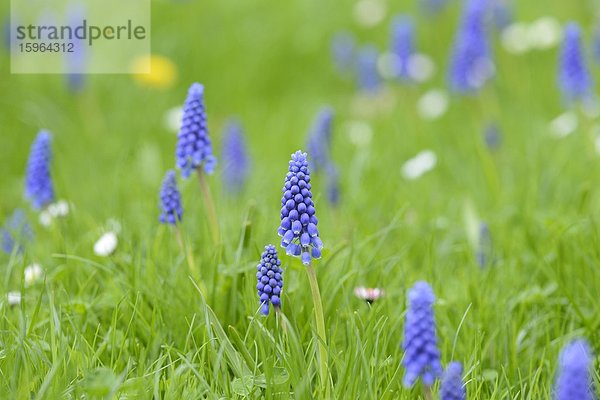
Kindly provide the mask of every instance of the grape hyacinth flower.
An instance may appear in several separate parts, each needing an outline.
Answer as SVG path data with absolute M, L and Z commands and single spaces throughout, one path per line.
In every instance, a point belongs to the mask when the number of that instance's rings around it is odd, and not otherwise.
M 409 304 L 405 319 L 403 348 L 404 352 L 403 364 L 406 369 L 403 381 L 404 387 L 412 387 L 420 376 L 425 387 L 431 387 L 436 379 L 442 374 L 442 368 L 440 360 L 440 353 L 437 347 L 436 327 L 434 318 L 433 307 L 435 299 L 434 293 L 428 283 L 421 281 L 416 283 L 408 292 L 408 300 Z
M 312 197 L 310 179 L 310 175 L 306 153 L 299 150 L 292 155 L 289 164 L 289 170 L 286 176 L 283 191 L 281 214 L 281 224 L 277 233 L 282 237 L 281 246 L 285 248 L 287 255 L 300 256 L 304 265 L 310 265 L 311 258 L 320 259 L 323 244 L 320 238 L 317 226 L 318 222 Z
M 177 186 L 176 175 L 173 170 L 169 170 L 165 175 L 160 191 L 161 213 L 159 219 L 161 223 L 167 223 L 173 225 L 175 225 L 181 221 L 183 212 L 181 201 L 181 196 Z
M 216 164 L 216 159 L 213 155 L 211 142 L 208 132 L 206 113 L 204 101 L 204 86 L 198 83 L 193 83 L 189 89 L 188 94 L 183 109 L 183 114 L 176 151 L 176 165 L 180 169 L 184 178 L 188 178 L 194 170 L 202 166 L 206 174 L 213 174 Z
M 355 52 L 355 41 L 352 35 L 346 32 L 340 32 L 334 36 L 331 45 L 331 50 L 336 68 L 341 72 L 345 73 L 351 71 L 354 64 Z
M 593 379 L 590 370 L 593 364 L 593 360 L 590 348 L 586 340 L 575 340 L 565 346 L 561 352 L 559 360 L 559 371 L 557 376 L 554 397 L 555 400 L 595 400 L 593 385 Z
M 591 76 L 586 66 L 585 60 L 581 44 L 581 35 L 579 26 L 576 23 L 572 22 L 566 25 L 564 32 L 564 39 L 560 56 L 559 69 L 558 84 L 565 100 L 569 103 L 579 100 L 589 99 L 592 95 L 593 85 Z
M 426 13 L 430 15 L 435 15 L 441 12 L 446 5 L 448 4 L 448 0 L 421 0 L 420 3 L 420 8 Z
M 373 93 L 378 91 L 381 84 L 381 80 L 378 72 L 377 65 L 378 51 L 373 45 L 367 45 L 360 50 L 358 54 L 357 65 L 357 76 L 359 88 L 363 91 L 369 93 Z
M 485 16 L 487 9 L 487 0 L 464 0 L 464 8 L 461 22 L 456 35 L 449 71 L 449 80 L 450 88 L 455 92 L 463 94 L 476 92 L 493 76 L 494 68 L 491 58 L 490 48 L 485 27 Z
M 18 253 L 22 252 L 25 243 L 33 239 L 33 232 L 31 227 L 26 218 L 24 211 L 20 209 L 16 209 L 13 213 L 7 220 L 2 229 L 0 229 L 2 250 L 9 255 L 16 246 Z
M 249 169 L 249 158 L 242 128 L 239 122 L 231 120 L 226 124 L 222 147 L 223 175 L 222 175 L 224 186 L 229 193 L 238 193 L 242 191 L 247 180 Z
M 311 160 L 310 168 L 316 173 L 319 169 L 325 169 L 330 161 L 330 153 L 332 137 L 332 128 L 333 112 L 331 108 L 327 106 L 321 109 L 314 123 L 309 136 L 307 146 Z
M 30 201 L 35 209 L 40 209 L 54 201 L 54 191 L 53 184 L 50 173 L 51 149 L 51 136 L 47 131 L 41 130 L 32 145 L 30 153 L 26 172 L 25 193 L 26 198 Z
M 496 150 L 500 147 L 502 140 L 500 129 L 496 123 L 488 123 L 484 131 L 483 136 L 484 141 L 486 145 L 489 150 Z
M 408 17 L 400 16 L 395 19 L 392 26 L 392 37 L 391 52 L 394 56 L 394 61 L 393 66 L 394 72 L 394 76 L 399 79 L 406 81 L 410 80 L 411 76 L 409 70 L 409 61 L 414 52 L 414 25 Z
M 339 204 L 340 198 L 340 191 L 339 174 L 338 170 L 331 161 L 326 168 L 326 192 L 327 198 L 330 204 L 334 206 Z
M 507 0 L 492 0 L 492 19 L 495 27 L 500 33 L 511 24 L 513 19 L 513 12 Z
M 281 262 L 278 258 L 277 252 L 275 246 L 268 244 L 261 256 L 261 260 L 257 267 L 257 278 L 258 282 L 256 287 L 260 301 L 261 307 L 261 313 L 266 316 L 269 312 L 269 303 L 273 305 L 274 309 L 278 311 L 281 305 L 281 294 L 283 283 L 282 271 L 281 266 Z
M 66 75 L 68 88 L 73 92 L 77 93 L 83 89 L 85 82 L 85 77 L 87 61 L 88 58 L 86 50 L 87 46 L 86 40 L 75 37 L 71 42 L 74 45 L 72 51 L 65 53 L 65 66 L 67 73 Z M 86 15 L 85 11 L 81 5 L 70 5 L 68 10 L 68 17 L 69 25 L 74 31 L 83 19 L 84 20 Z
M 457 362 L 451 362 L 447 367 L 442 376 L 440 390 L 440 400 L 466 400 L 466 393 L 462 379 L 462 375 L 463 369 L 461 364 Z
M 483 268 L 493 263 L 493 246 L 491 234 L 488 226 L 486 222 L 481 222 L 479 226 L 478 241 L 478 245 L 476 253 L 476 257 L 479 267 Z

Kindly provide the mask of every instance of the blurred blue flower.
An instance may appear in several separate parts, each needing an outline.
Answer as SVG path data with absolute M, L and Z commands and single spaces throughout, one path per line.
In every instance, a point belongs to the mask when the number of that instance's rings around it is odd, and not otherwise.
M 181 196 L 177 186 L 176 175 L 173 170 L 169 170 L 165 175 L 161 188 L 160 193 L 161 213 L 159 219 L 161 223 L 166 223 L 174 225 L 180 222 L 182 218 L 183 210 L 181 202 Z
M 462 375 L 463 369 L 461 364 L 457 362 L 451 362 L 447 367 L 442 376 L 440 390 L 440 400 L 466 400 L 466 393 L 462 379 Z
M 326 192 L 329 203 L 335 206 L 339 204 L 340 197 L 340 193 L 339 172 L 337 168 L 331 161 L 325 169 L 326 173 Z
M 496 123 L 489 123 L 484 130 L 484 141 L 489 150 L 496 150 L 500 147 L 502 139 L 500 129 Z
M 381 83 L 381 79 L 377 67 L 378 50 L 372 45 L 367 45 L 360 49 L 358 56 L 356 67 L 357 67 L 357 73 L 358 85 L 361 90 L 365 92 L 373 93 L 379 90 Z
M 87 58 L 85 48 L 86 50 L 86 40 L 75 37 L 69 42 L 73 44 L 72 52 L 67 52 L 64 54 L 66 71 L 67 84 L 70 90 L 74 92 L 78 92 L 83 88 L 85 81 L 85 69 Z M 70 4 L 67 9 L 69 25 L 74 30 L 85 18 L 85 13 L 81 4 L 74 5 Z
M 492 254 L 493 250 L 491 234 L 488 226 L 486 222 L 481 222 L 479 226 L 479 234 L 478 247 L 476 253 L 476 257 L 478 265 L 482 268 L 490 265 L 493 261 L 493 256 Z
M 42 130 L 38 134 L 32 145 L 26 170 L 25 191 L 25 196 L 36 210 L 44 207 L 54 201 L 54 190 L 50 172 L 51 150 L 51 135 L 46 131 Z
M 559 369 L 556 381 L 554 396 L 554 400 L 595 400 L 593 384 L 593 380 L 590 368 L 593 362 L 591 351 L 589 345 L 585 340 L 575 340 L 564 347 L 560 355 L 559 362 Z
M 409 60 L 414 52 L 414 25 L 411 19 L 405 16 L 399 16 L 394 19 L 392 26 L 392 37 L 391 52 L 395 57 L 393 68 L 394 68 L 394 76 L 402 80 L 410 80 L 410 76 L 408 68 Z
M 427 14 L 431 15 L 435 15 L 441 12 L 446 5 L 448 4 L 449 0 L 420 0 L 420 9 Z
M 208 132 L 206 113 L 204 101 L 204 86 L 198 83 L 193 83 L 189 89 L 188 94 L 183 109 L 183 116 L 176 149 L 176 165 L 180 169 L 184 178 L 188 178 L 194 170 L 202 166 L 207 174 L 213 174 L 216 164 L 216 159 L 213 155 L 211 142 Z
M 224 186 L 228 192 L 236 194 L 242 191 L 248 178 L 249 166 L 249 158 L 246 143 L 244 137 L 242 128 L 239 121 L 231 120 L 226 123 L 222 146 L 223 180 Z
M 331 45 L 331 51 L 336 68 L 341 72 L 346 73 L 353 70 L 355 59 L 355 42 L 354 38 L 350 33 L 344 32 L 340 32 L 333 37 Z
M 503 30 L 510 25 L 513 19 L 513 11 L 508 3 L 508 0 L 492 0 L 492 18 L 495 28 L 499 31 Z
M 282 271 L 281 266 L 281 262 L 278 258 L 276 248 L 272 245 L 267 245 L 261 256 L 261 260 L 257 267 L 257 284 L 256 288 L 258 292 L 259 299 L 261 306 L 261 313 L 266 316 L 269 312 L 269 302 L 277 310 L 281 307 L 281 294 L 283 283 Z
M 584 100 L 592 96 L 593 85 L 592 78 L 586 66 L 582 49 L 580 28 L 576 23 L 572 22 L 566 25 L 564 32 L 564 39 L 560 55 L 559 68 L 558 85 L 562 93 L 565 100 L 569 103 L 579 100 Z
M 456 93 L 472 93 L 478 90 L 493 76 L 494 70 L 485 25 L 485 16 L 487 9 L 488 0 L 464 0 L 462 18 L 455 38 L 448 76 L 450 87 Z
M 311 161 L 311 168 L 315 173 L 320 169 L 325 169 L 330 161 L 330 154 L 332 138 L 332 128 L 333 112 L 330 106 L 325 106 L 320 111 L 314 123 L 308 138 L 307 146 Z
M 24 245 L 33 239 L 33 231 L 31 226 L 28 222 L 24 211 L 16 208 L 0 230 L 2 250 L 6 253 L 11 254 L 16 245 L 18 253 L 22 252 Z
M 403 381 L 404 386 L 411 388 L 420 376 L 425 386 L 432 386 L 436 378 L 440 377 L 442 373 L 442 368 L 440 360 L 440 353 L 437 346 L 436 326 L 434 318 L 433 307 L 435 297 L 431 288 L 428 283 L 421 281 L 416 283 L 408 292 L 408 310 L 406 314 L 404 329 L 404 341 L 402 347 L 404 351 L 403 365 L 406 369 Z
M 592 52 L 594 59 L 597 63 L 600 63 L 600 25 L 597 25 L 594 30 L 592 42 Z
M 318 222 L 312 197 L 307 155 L 299 150 L 292 154 L 288 172 L 286 176 L 283 191 L 281 214 L 281 224 L 277 233 L 282 237 L 281 246 L 285 248 L 288 255 L 301 256 L 303 264 L 310 265 L 311 257 L 317 259 L 321 258 L 321 251 L 323 244 L 320 238 L 317 226 Z

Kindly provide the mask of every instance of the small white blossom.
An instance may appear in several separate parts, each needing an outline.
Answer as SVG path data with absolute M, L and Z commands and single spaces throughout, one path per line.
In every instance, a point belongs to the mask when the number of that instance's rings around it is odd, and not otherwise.
M 417 107 L 420 116 L 425 119 L 432 120 L 439 118 L 447 111 L 449 101 L 448 96 L 444 91 L 437 89 L 432 89 L 427 92 L 418 100 Z
M 24 273 L 24 277 L 26 285 L 30 285 L 34 283 L 40 279 L 43 275 L 43 270 L 42 268 L 39 264 L 35 263 L 25 268 Z
M 354 16 L 357 23 L 364 27 L 373 27 L 380 23 L 386 17 L 386 4 L 381 0 L 359 0 L 354 7 Z
M 47 227 L 51 225 L 52 223 L 53 218 L 51 214 L 50 214 L 48 210 L 44 210 L 40 212 L 39 217 L 39 222 L 42 226 Z
M 427 172 L 433 169 L 437 163 L 437 158 L 434 152 L 430 150 L 424 150 L 416 155 L 416 156 L 406 161 L 402 167 L 402 173 L 405 178 L 410 180 L 414 180 L 420 177 Z
M 421 83 L 428 81 L 434 74 L 436 69 L 432 58 L 424 54 L 416 53 L 410 56 L 408 60 L 407 68 L 410 78 L 416 82 Z
M 118 242 L 117 235 L 113 232 L 108 232 L 103 234 L 94 245 L 94 252 L 96 255 L 105 257 L 111 255 L 115 250 L 117 246 Z
M 522 54 L 528 52 L 531 48 L 529 41 L 529 29 L 527 24 L 518 22 L 505 27 L 501 34 L 501 42 L 504 49 L 511 54 Z
M 349 141 L 358 147 L 366 146 L 370 144 L 373 134 L 372 128 L 368 123 L 360 121 L 352 121 L 346 125 L 348 134 Z
M 391 79 L 396 77 L 397 66 L 400 62 L 400 58 L 396 54 L 389 52 L 383 52 L 378 56 L 377 63 L 377 68 L 380 75 L 385 79 Z
M 550 130 L 554 136 L 560 138 L 568 136 L 576 130 L 578 126 L 578 120 L 577 115 L 573 112 L 568 111 L 560 115 L 550 122 Z
M 546 16 L 538 19 L 530 24 L 527 30 L 527 35 L 526 40 L 528 43 L 529 47 L 541 50 L 545 50 L 556 46 L 560 41 L 562 37 L 562 33 L 563 29 L 559 21 L 555 18 Z
M 69 205 L 67 201 L 63 200 L 60 200 L 54 203 L 53 203 L 48 206 L 47 210 L 51 217 L 55 218 L 60 217 L 64 217 L 68 215 L 69 211 Z
M 173 132 L 178 133 L 180 129 L 183 116 L 183 110 L 181 106 L 177 106 L 167 110 L 164 116 L 164 124 L 165 128 Z
M 10 306 L 15 306 L 20 304 L 21 302 L 21 293 L 17 291 L 12 291 L 7 293 L 7 301 Z

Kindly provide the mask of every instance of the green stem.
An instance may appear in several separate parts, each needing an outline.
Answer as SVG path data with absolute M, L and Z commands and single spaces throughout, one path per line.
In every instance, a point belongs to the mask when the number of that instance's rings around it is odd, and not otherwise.
M 424 394 L 424 398 L 427 400 L 433 400 L 433 396 L 432 391 L 430 386 L 424 386 L 423 388 Z
M 205 295 L 206 293 L 206 288 L 201 278 L 199 269 L 197 267 L 190 247 L 186 245 L 183 239 L 179 226 L 177 225 L 175 228 L 175 232 L 176 238 L 180 248 L 186 259 L 190 273 L 193 279 L 197 280 L 199 282 L 199 286 Z
M 197 172 L 201 190 L 205 203 L 211 230 L 213 241 L 215 246 L 219 245 L 220 238 L 220 234 L 219 225 L 214 202 L 211 193 L 210 188 L 207 183 L 205 175 L 199 168 Z
M 318 338 L 319 354 L 320 380 L 325 393 L 325 398 L 329 398 L 328 362 L 328 357 L 325 326 L 322 303 L 318 283 L 315 272 L 315 271 L 311 263 L 306 268 L 310 284 L 313 299 Z

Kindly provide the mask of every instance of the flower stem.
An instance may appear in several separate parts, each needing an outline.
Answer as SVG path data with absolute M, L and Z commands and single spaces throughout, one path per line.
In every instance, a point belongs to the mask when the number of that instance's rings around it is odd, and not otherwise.
M 218 220 L 215 206 L 209 186 L 208 186 L 204 172 L 199 168 L 197 172 L 201 191 L 203 196 L 210 225 L 211 232 L 213 240 L 215 246 L 219 244 L 220 238 L 220 233 Z
M 430 386 L 425 386 L 423 387 L 424 395 L 425 400 L 433 400 L 433 396 L 432 391 Z
M 322 388 L 326 394 L 324 398 L 329 398 L 328 362 L 328 357 L 325 326 L 324 320 L 322 303 L 318 283 L 314 269 L 311 262 L 306 268 L 310 284 L 313 299 L 318 338 L 319 354 L 319 359 L 320 379 Z
M 175 233 L 178 244 L 180 248 L 186 259 L 190 273 L 192 278 L 199 281 L 199 286 L 204 292 L 206 295 L 206 288 L 204 284 L 201 279 L 200 272 L 196 265 L 192 252 L 190 247 L 185 245 L 179 226 L 175 226 Z

